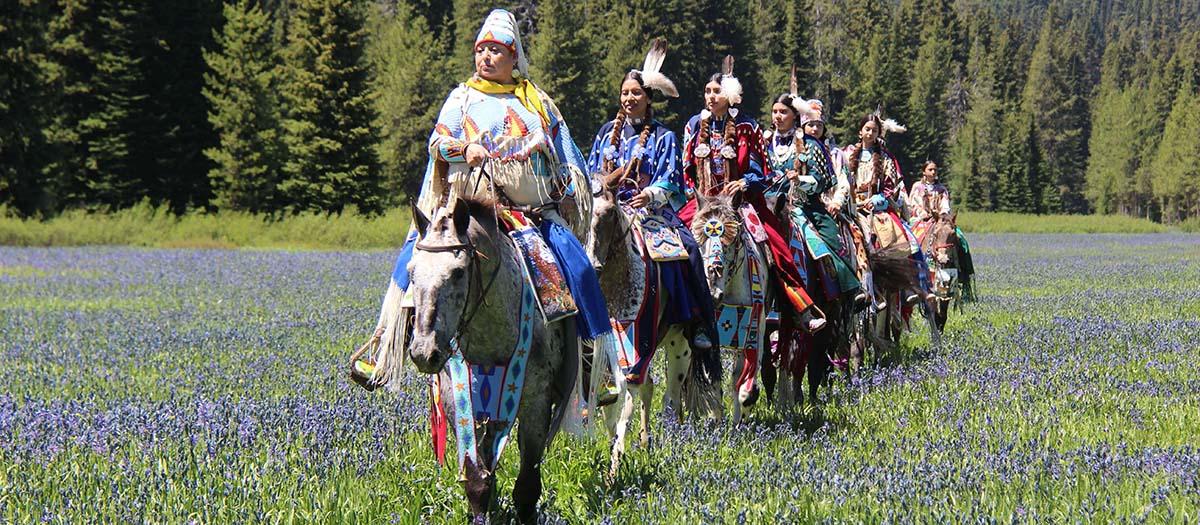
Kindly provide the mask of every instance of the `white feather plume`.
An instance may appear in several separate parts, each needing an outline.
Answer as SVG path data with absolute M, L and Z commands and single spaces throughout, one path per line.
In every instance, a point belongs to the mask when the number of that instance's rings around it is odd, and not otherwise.
M 722 77 L 720 83 L 722 93 L 727 99 L 730 105 L 736 105 L 740 103 L 742 99 L 743 88 L 741 83 L 734 75 L 734 57 L 731 55 L 727 55 L 724 60 L 722 66 Z
M 722 95 L 726 97 L 730 105 L 735 105 L 740 103 L 742 99 L 742 93 L 743 89 L 739 80 L 735 77 L 731 75 L 723 75 L 720 83 Z
M 667 48 L 666 41 L 660 37 L 653 40 L 641 70 L 633 70 L 641 74 L 643 86 L 656 90 L 670 97 L 679 97 L 678 91 L 673 82 L 660 71 L 665 59 Z
M 907 131 L 907 128 L 894 120 L 889 118 L 890 119 L 883 120 L 882 123 L 883 130 L 885 135 L 888 133 L 903 133 Z
M 813 106 L 805 99 L 794 93 L 792 93 L 792 106 L 798 115 L 806 115 L 815 110 Z

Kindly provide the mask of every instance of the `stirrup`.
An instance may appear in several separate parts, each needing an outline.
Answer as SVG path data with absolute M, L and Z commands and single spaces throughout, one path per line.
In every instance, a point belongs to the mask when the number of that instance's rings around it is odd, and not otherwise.
M 615 385 L 609 385 L 607 384 L 602 386 L 596 393 L 596 408 L 603 407 L 614 404 L 619 398 L 619 391 Z
M 349 365 L 349 378 L 354 382 L 369 392 L 373 391 L 379 386 L 374 380 L 374 375 L 376 368 L 376 362 L 374 358 L 374 351 L 367 355 L 369 350 L 377 351 L 382 332 L 377 331 L 368 341 L 351 354 Z

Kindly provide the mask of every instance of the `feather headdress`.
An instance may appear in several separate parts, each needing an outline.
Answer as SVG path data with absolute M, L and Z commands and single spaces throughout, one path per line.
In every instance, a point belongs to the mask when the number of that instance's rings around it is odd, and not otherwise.
M 731 106 L 741 103 L 743 89 L 741 83 L 734 74 L 734 57 L 731 55 L 727 55 L 724 60 L 722 66 L 722 74 L 720 84 L 722 93 L 726 98 Z
M 643 85 L 648 88 L 656 90 L 669 97 L 679 97 L 678 92 L 673 82 L 661 72 L 667 49 L 667 42 L 662 38 L 655 38 L 652 42 L 641 70 L 632 70 L 641 74 Z
M 883 119 L 881 115 L 881 108 L 877 107 L 872 114 L 881 123 L 880 137 L 882 138 L 886 137 L 888 133 L 903 133 L 907 131 L 907 128 L 891 118 Z

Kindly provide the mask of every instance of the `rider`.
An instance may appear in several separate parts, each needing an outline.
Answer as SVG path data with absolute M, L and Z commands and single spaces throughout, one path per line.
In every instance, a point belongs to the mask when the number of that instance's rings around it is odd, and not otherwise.
M 596 134 L 588 161 L 588 170 L 596 179 L 615 180 L 615 193 L 618 201 L 635 209 L 646 210 L 662 218 L 677 232 L 687 251 L 687 261 L 668 261 L 659 263 L 660 281 L 671 299 L 667 304 L 666 321 L 671 324 L 693 323 L 693 346 L 699 349 L 711 348 L 716 337 L 715 312 L 698 247 L 690 231 L 675 214 L 687 203 L 679 160 L 679 147 L 675 133 L 653 117 L 653 90 L 670 97 L 679 97 L 672 81 L 659 71 L 666 49 L 666 42 L 655 38 L 642 70 L 631 70 L 623 78 L 620 88 L 620 107 L 614 120 L 604 124 Z
M 541 218 L 537 226 L 560 269 L 578 309 L 575 325 L 579 338 L 594 339 L 611 331 L 607 309 L 595 272 L 582 246 L 556 208 L 558 201 L 572 197 L 581 184 L 592 184 L 583 177 L 585 162 L 553 101 L 527 77 L 528 65 L 515 17 L 506 10 L 496 9 L 487 16 L 475 40 L 474 53 L 475 74 L 451 91 L 442 108 L 428 144 L 429 160 L 416 208 L 429 217 L 450 204 L 455 196 L 469 197 L 491 192 L 488 183 L 480 184 L 472 170 L 490 161 L 519 175 L 496 194 L 516 207 L 535 208 Z M 401 361 L 406 328 L 402 297 L 409 284 L 408 265 L 418 233 L 412 227 L 397 260 L 376 331 L 381 350 L 370 381 L 376 385 L 385 383 L 399 370 Z
M 881 251 L 900 246 L 916 268 L 918 282 L 893 283 L 894 286 L 909 290 L 907 302 L 914 302 L 924 297 L 927 301 L 932 297 L 929 293 L 928 271 L 919 245 L 906 224 L 900 217 L 903 185 L 898 163 L 885 146 L 882 138 L 889 132 L 902 132 L 906 129 L 890 119 L 884 120 L 875 112 L 864 116 L 859 122 L 859 142 L 846 147 L 849 172 L 854 181 L 854 202 L 859 214 L 860 229 L 870 237 L 867 243 L 873 252 Z M 869 279 L 868 287 L 872 287 L 874 279 Z M 881 303 L 876 296 L 877 305 Z
M 912 223 L 914 224 L 932 219 L 949 219 L 951 214 L 951 203 L 949 191 L 938 179 L 938 164 L 932 160 L 926 160 L 922 167 L 922 179 L 914 183 L 909 194 L 908 208 Z
M 803 288 L 803 280 L 791 258 L 789 245 L 783 234 L 787 232 L 769 208 L 763 194 L 768 190 L 767 177 L 769 169 L 764 166 L 763 141 L 758 123 L 735 107 L 741 102 L 742 86 L 733 73 L 733 56 L 727 56 L 721 72 L 711 76 L 704 89 L 705 109 L 690 119 L 684 130 L 683 166 L 689 201 L 678 214 L 689 225 L 697 209 L 696 194 L 707 196 L 743 194 L 744 200 L 752 205 L 760 220 L 768 238 L 767 244 L 776 267 L 773 273 L 791 305 L 802 317 L 802 327 L 809 331 L 820 330 L 826 322 L 814 308 L 813 302 Z

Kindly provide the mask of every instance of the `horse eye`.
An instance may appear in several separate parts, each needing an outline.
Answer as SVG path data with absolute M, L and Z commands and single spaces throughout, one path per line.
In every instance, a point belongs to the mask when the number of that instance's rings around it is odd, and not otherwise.
M 464 270 L 461 268 L 456 268 L 452 270 L 451 275 L 452 279 L 458 280 L 462 278 L 464 274 Z

